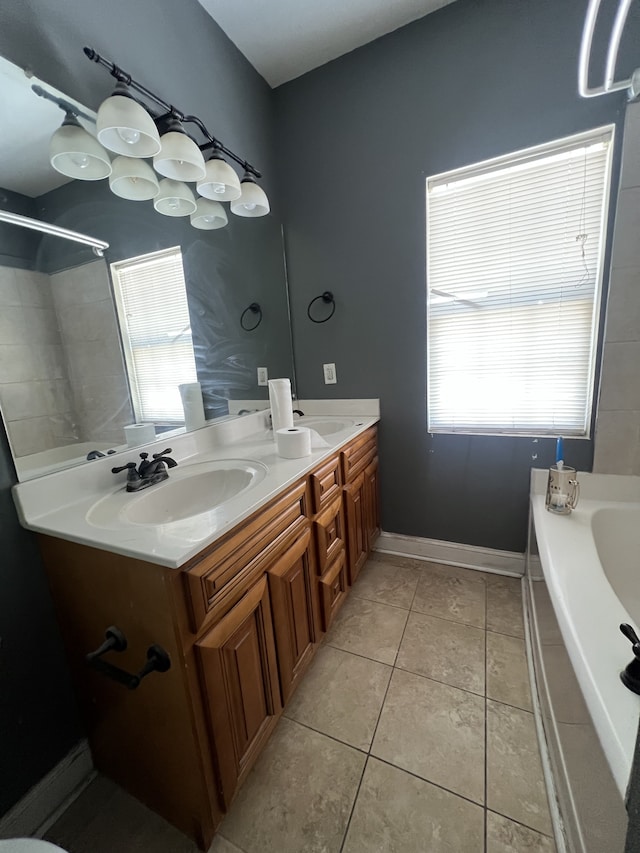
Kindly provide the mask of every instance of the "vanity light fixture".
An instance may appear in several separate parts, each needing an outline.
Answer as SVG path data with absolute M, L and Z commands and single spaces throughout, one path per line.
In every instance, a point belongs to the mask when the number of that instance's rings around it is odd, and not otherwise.
M 226 212 L 223 206 L 218 202 L 202 198 L 197 200 L 197 208 L 195 212 L 191 214 L 190 220 L 193 227 L 203 230 L 214 230 L 223 227 L 227 224 L 228 220 Z
M 257 184 L 254 177 L 246 171 L 241 183 L 241 196 L 236 200 L 231 202 L 230 207 L 231 211 L 236 215 L 243 217 L 259 217 L 268 214 L 270 210 L 269 203 L 266 195 L 262 189 Z
M 168 130 L 160 137 L 161 151 L 153 157 L 153 163 L 155 170 L 165 177 L 180 181 L 199 181 L 205 178 L 205 164 L 203 156 L 198 146 L 185 131 L 181 123 L 175 119 L 171 119 L 168 124 Z
M 49 148 L 49 156 L 51 164 L 56 171 L 70 178 L 92 181 L 104 179 L 111 174 L 112 168 L 109 156 L 102 146 L 80 123 L 76 115 L 70 111 L 66 111 L 65 118 L 61 126 L 51 137 Z
M 143 106 L 134 99 L 125 81 L 119 79 L 113 94 L 103 102 L 98 111 L 96 123 L 98 140 L 113 153 L 134 157 L 152 157 L 161 150 L 160 137 L 153 119 Z
M 205 177 L 197 183 L 197 190 L 200 195 L 206 198 L 218 201 L 234 201 L 240 197 L 241 193 L 240 181 L 236 172 L 222 157 L 218 150 L 214 149 L 209 160 L 205 163 Z
M 172 217 L 180 217 L 187 216 L 195 212 L 197 208 L 195 198 L 192 191 L 185 183 L 166 178 L 159 182 L 159 191 L 153 202 L 155 210 L 159 213 Z
M 122 198 L 137 201 L 144 201 L 154 199 L 159 193 L 159 182 L 151 166 L 143 159 L 120 155 L 114 159 L 111 165 L 112 171 L 109 177 L 109 185 L 112 192 Z
M 109 150 L 126 157 L 153 158 L 153 166 L 166 180 L 160 182 L 160 192 L 154 199 L 154 208 L 165 215 L 182 216 L 191 214 L 194 227 L 204 228 L 197 213 L 194 195 L 184 182 L 195 182 L 199 195 L 216 202 L 231 201 L 231 210 L 240 217 L 257 217 L 270 213 L 268 197 L 255 181 L 263 176 L 256 168 L 222 144 L 196 115 L 186 115 L 137 82 L 127 73 L 88 46 L 83 51 L 88 58 L 107 69 L 118 82 L 114 94 L 103 103 L 97 114 L 98 139 Z M 194 124 L 204 139 L 200 144 L 185 130 L 185 124 Z M 235 171 L 224 158 L 232 160 L 244 170 L 242 185 Z M 214 215 L 215 225 L 205 219 L 207 228 L 223 227 L 222 216 Z M 210 158 L 206 164 L 203 155 L 210 151 Z M 127 186 L 114 180 L 111 186 Z M 179 192 L 175 184 L 181 184 Z

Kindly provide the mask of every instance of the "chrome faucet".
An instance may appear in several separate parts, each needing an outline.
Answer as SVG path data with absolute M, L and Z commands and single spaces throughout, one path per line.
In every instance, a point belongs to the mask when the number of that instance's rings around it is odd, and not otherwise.
M 137 467 L 137 462 L 130 462 L 122 466 L 112 468 L 112 473 L 117 474 L 124 470 L 128 471 L 127 475 L 126 492 L 135 492 L 168 479 L 167 467 L 172 468 L 177 466 L 177 462 L 166 454 L 172 453 L 170 447 L 160 453 L 152 455 L 152 460 L 148 459 L 149 454 L 145 452 L 140 454 L 141 461 Z

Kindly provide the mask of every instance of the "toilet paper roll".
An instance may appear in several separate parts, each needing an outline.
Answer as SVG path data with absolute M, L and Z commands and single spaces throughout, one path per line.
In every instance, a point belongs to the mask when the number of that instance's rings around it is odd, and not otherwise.
M 291 384 L 289 378 L 281 378 L 268 381 L 270 405 L 272 420 L 272 427 L 275 433 L 279 430 L 285 428 L 293 427 L 293 414 L 291 390 Z
M 203 427 L 205 424 L 205 418 L 201 387 L 200 382 L 194 382 L 190 383 L 183 383 L 178 386 L 181 396 L 184 413 L 186 430 L 189 431 Z
M 129 447 L 135 447 L 155 441 L 156 437 L 154 424 L 150 423 L 140 423 L 125 426 L 124 429 L 126 442 Z
M 300 458 L 311 454 L 311 433 L 309 429 L 304 427 L 287 427 L 276 430 L 276 443 L 277 453 L 280 457 L 291 459 Z

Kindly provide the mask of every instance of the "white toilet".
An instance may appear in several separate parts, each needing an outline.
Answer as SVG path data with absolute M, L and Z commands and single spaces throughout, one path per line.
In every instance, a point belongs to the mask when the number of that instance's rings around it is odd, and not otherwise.
M 21 839 L 16 839 L 0 840 L 0 853 L 57 853 L 66 853 L 61 848 L 48 842 L 36 839 L 23 838 Z

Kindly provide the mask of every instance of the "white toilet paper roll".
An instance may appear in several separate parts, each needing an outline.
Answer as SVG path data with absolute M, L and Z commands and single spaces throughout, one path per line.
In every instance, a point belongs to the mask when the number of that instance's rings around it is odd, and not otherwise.
M 194 382 L 190 383 L 183 383 L 178 386 L 181 396 L 184 413 L 186 430 L 189 431 L 203 427 L 205 424 L 205 418 L 201 387 L 200 382 Z
M 291 384 L 289 378 L 281 378 L 268 381 L 270 405 L 272 420 L 272 427 L 275 434 L 279 429 L 293 427 L 293 414 L 291 390 Z
M 124 429 L 126 442 L 129 447 L 135 447 L 155 441 L 156 437 L 154 424 L 150 423 L 140 423 L 125 426 Z
M 276 443 L 277 453 L 280 457 L 291 459 L 300 458 L 311 454 L 311 433 L 309 429 L 304 427 L 287 427 L 276 430 Z

